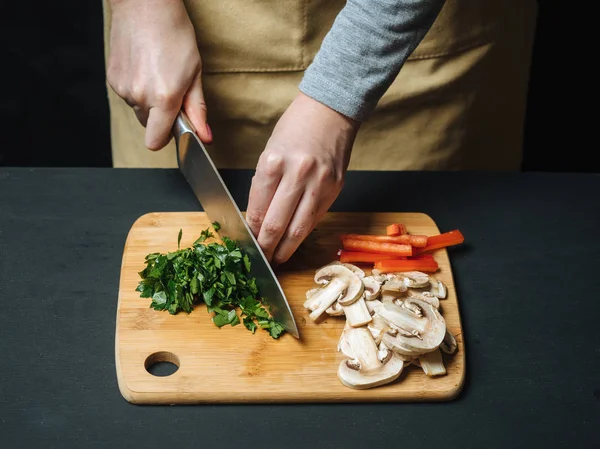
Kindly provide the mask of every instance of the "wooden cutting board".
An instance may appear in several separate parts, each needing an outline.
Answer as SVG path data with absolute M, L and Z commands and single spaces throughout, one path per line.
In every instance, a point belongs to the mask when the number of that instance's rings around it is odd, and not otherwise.
M 435 276 L 448 287 L 448 298 L 441 301 L 441 312 L 458 343 L 458 351 L 451 356 L 443 355 L 447 373 L 444 377 L 428 378 L 419 367 L 412 365 L 405 367 L 399 379 L 391 384 L 367 390 L 356 390 L 343 386 L 337 377 L 338 364 L 345 358 L 336 348 L 345 322 L 344 317 L 327 317 L 316 323 L 312 322 L 303 306 L 306 291 L 317 286 L 312 279 L 318 268 L 335 260 L 339 245 L 339 235 L 343 233 L 385 233 L 385 225 L 396 222 L 405 223 L 411 234 L 439 235 L 440 231 L 429 216 L 419 213 L 329 213 L 291 259 L 276 272 L 293 311 L 300 333 L 299 340 L 286 333 L 276 341 L 265 331 L 249 332 L 243 325 L 216 327 L 204 305 L 197 306 L 191 314 L 181 313 L 174 315 L 149 308 L 150 300 L 142 297 L 135 291 L 147 253 L 176 251 L 179 229 L 183 230 L 182 247 L 190 246 L 202 230 L 211 226 L 205 213 L 183 212 L 179 213 L 150 213 L 139 218 L 131 228 L 124 248 L 117 310 L 115 352 L 118 382 L 121 393 L 128 402 L 142 404 L 301 402 L 430 401 L 452 400 L 460 391 L 465 379 L 465 353 L 457 298 L 447 251 L 439 250 L 433 253 L 441 269 Z M 170 376 L 155 376 L 146 369 L 154 363 L 168 361 L 180 367 Z

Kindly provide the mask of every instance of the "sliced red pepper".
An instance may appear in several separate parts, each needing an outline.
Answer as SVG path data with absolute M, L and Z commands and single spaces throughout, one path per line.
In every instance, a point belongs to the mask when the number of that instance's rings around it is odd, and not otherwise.
M 426 246 L 419 249 L 416 253 L 420 253 L 430 251 L 460 244 L 464 242 L 464 237 L 462 233 L 458 230 L 455 230 L 433 236 L 429 236 L 427 242 Z
M 434 273 L 440 268 L 435 260 L 421 259 L 423 260 L 384 260 L 375 262 L 374 268 L 382 272 L 398 272 L 417 271 Z
M 372 263 L 383 260 L 398 260 L 400 256 L 381 254 L 369 252 L 349 251 L 340 251 L 340 262 L 345 263 Z
M 412 246 L 393 243 L 380 242 L 369 240 L 352 239 L 347 238 L 342 241 L 344 250 L 365 252 L 382 254 L 400 256 L 410 256 L 413 254 L 413 250 Z
M 400 223 L 394 223 L 386 227 L 386 234 L 389 236 L 393 236 L 404 235 L 408 234 L 407 230 L 405 225 Z
M 392 243 L 412 246 L 418 248 L 428 246 L 428 237 L 424 235 L 408 235 L 390 236 L 362 234 L 346 234 L 341 236 L 342 241 L 347 239 L 356 240 L 363 240 L 384 243 Z
M 410 260 L 434 260 L 434 258 L 432 254 L 424 253 L 420 254 L 416 254 L 407 258 Z

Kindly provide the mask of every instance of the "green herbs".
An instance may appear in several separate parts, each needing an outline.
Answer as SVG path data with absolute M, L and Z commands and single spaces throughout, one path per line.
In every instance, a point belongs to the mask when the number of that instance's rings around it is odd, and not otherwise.
M 190 314 L 195 303 L 204 302 L 207 306 L 208 312 L 214 313 L 212 320 L 215 325 L 220 327 L 228 324 L 234 326 L 241 323 L 236 308 L 241 309 L 241 319 L 245 327 L 253 333 L 259 328 L 267 330 L 273 338 L 278 338 L 284 331 L 283 327 L 274 320 L 258 300 L 258 290 L 255 279 L 249 275 L 250 269 L 250 261 L 247 255 L 243 254 L 235 242 L 223 236 L 223 244 L 216 242 L 206 242 L 214 235 L 206 228 L 190 248 L 180 249 L 182 230 L 178 236 L 178 250 L 167 254 L 153 253 L 145 256 L 146 268 L 139 273 L 141 280 L 136 289 L 142 298 L 151 298 L 151 307 L 156 310 L 167 311 L 172 315 L 182 311 Z

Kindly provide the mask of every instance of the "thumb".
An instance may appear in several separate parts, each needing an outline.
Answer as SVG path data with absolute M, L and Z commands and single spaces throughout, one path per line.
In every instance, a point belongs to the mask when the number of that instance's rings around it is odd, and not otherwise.
M 190 87 L 183 99 L 183 108 L 188 117 L 195 128 L 200 139 L 204 143 L 212 143 L 212 132 L 207 122 L 207 109 L 204 98 L 201 79 L 199 74 Z

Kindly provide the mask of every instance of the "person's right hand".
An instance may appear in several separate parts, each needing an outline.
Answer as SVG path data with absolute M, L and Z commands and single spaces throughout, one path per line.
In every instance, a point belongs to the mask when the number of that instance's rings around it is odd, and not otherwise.
M 139 121 L 146 128 L 145 145 L 152 150 L 160 150 L 170 142 L 173 123 L 182 106 L 203 142 L 208 143 L 212 142 L 212 134 L 207 122 L 207 112 L 201 82 L 201 60 L 192 23 L 181 0 L 111 0 L 112 22 L 110 41 L 110 51 L 107 67 L 107 80 L 112 89 L 132 107 Z

